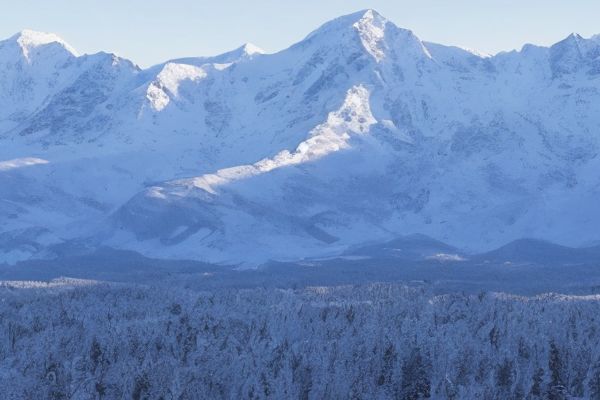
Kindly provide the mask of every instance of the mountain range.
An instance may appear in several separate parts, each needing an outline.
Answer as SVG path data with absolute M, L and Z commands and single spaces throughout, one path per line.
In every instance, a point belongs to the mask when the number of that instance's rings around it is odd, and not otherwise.
M 594 246 L 600 239 L 600 157 L 600 36 L 584 38 L 574 33 L 549 48 L 527 44 L 521 50 L 488 55 L 465 49 L 422 41 L 410 30 L 402 29 L 371 9 L 328 22 L 288 49 L 269 55 L 250 43 L 220 56 L 176 59 L 143 70 L 130 61 L 108 53 L 81 55 L 56 35 L 26 30 L 0 43 L 0 263 L 57 257 L 63 252 L 83 252 L 105 247 L 133 251 L 153 258 L 198 260 L 212 263 L 256 265 L 271 260 L 290 260 L 347 254 L 355 249 L 419 233 L 469 252 L 483 252 L 522 238 L 546 240 L 569 246 Z

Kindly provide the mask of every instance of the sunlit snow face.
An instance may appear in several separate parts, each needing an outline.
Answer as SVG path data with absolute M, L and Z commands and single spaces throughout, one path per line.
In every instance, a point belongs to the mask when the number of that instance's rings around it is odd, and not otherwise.
M 44 159 L 29 157 L 24 158 L 20 158 L 4 161 L 0 161 L 0 171 L 7 171 L 20 168 L 36 165 L 43 164 L 47 164 L 50 162 Z

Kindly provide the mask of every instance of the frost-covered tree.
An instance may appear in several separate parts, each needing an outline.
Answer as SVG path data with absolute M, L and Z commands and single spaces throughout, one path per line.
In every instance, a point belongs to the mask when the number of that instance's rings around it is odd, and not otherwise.
M 523 297 L 492 293 L 476 296 L 458 293 L 440 295 L 427 288 L 411 288 L 395 283 L 297 289 L 195 289 L 192 284 L 143 286 L 107 284 L 85 285 L 67 281 L 59 284 L 28 283 L 0 285 L 0 384 L 2 399 L 42 398 L 95 399 L 131 398 L 144 399 L 195 399 L 199 396 L 212 399 L 347 398 L 453 399 L 472 398 L 541 400 L 575 397 L 600 398 L 600 362 L 600 333 L 595 316 L 600 315 L 600 297 L 553 296 Z

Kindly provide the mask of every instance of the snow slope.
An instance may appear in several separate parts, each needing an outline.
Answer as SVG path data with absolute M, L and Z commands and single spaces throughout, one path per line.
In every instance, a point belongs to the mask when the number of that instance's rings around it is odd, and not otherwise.
M 71 242 L 90 249 L 107 245 L 161 258 L 188 258 L 211 262 L 256 264 L 271 259 L 293 259 L 341 254 L 353 247 L 419 233 L 467 250 L 484 251 L 517 239 L 533 237 L 572 246 L 590 245 L 599 240 L 597 201 L 600 189 L 598 150 L 600 125 L 600 40 L 573 35 L 548 48 L 525 44 L 522 50 L 493 55 L 421 41 L 413 32 L 399 28 L 371 9 L 332 20 L 286 50 L 269 55 L 250 44 L 220 56 L 177 59 L 143 70 L 128 61 L 109 54 L 79 55 L 56 36 L 26 31 L 0 43 L 0 255 L 5 261 L 56 256 L 55 246 Z

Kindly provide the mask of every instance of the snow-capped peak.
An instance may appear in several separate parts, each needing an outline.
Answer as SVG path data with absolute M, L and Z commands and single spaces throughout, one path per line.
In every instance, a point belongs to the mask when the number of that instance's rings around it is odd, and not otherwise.
M 370 10 L 365 11 L 361 19 L 352 25 L 358 32 L 362 43 L 366 50 L 379 62 L 385 57 L 385 53 L 379 44 L 384 40 L 385 34 L 385 28 L 388 21 L 375 11 L 370 9 Z
M 13 40 L 19 45 L 23 52 L 24 57 L 29 60 L 29 55 L 34 48 L 55 43 L 61 46 L 67 51 L 76 57 L 78 55 L 76 50 L 57 35 L 52 33 L 41 32 L 25 29 L 11 38 Z
M 390 22 L 386 18 L 374 9 L 364 9 L 354 13 L 338 18 L 338 20 L 346 19 L 355 23 L 370 23 L 378 25 L 384 24 Z
M 388 21 L 374 10 L 369 9 L 339 17 L 327 22 L 309 34 L 306 38 L 307 41 L 321 36 L 325 37 L 330 36 L 336 32 L 348 32 L 349 27 L 351 29 L 357 30 L 357 26 L 361 26 L 364 31 L 370 30 L 370 25 L 374 25 L 379 30 Z
M 265 51 L 259 47 L 251 43 L 245 43 L 240 49 L 241 51 L 247 55 L 264 54 L 265 54 Z
M 374 10 L 367 9 L 332 20 L 311 33 L 299 46 L 304 47 L 310 43 L 321 45 L 325 43 L 337 47 L 354 48 L 357 43 L 378 63 L 383 61 L 390 53 L 390 49 L 394 52 L 399 49 L 412 54 L 408 56 L 405 52 L 404 56 L 419 58 L 423 57 L 432 58 L 422 41 L 411 31 L 399 27 Z
M 250 59 L 257 55 L 265 54 L 265 51 L 255 45 L 251 43 L 246 43 L 241 46 L 229 52 L 222 54 L 218 56 L 212 57 L 212 62 L 217 63 L 231 63 L 238 62 L 243 60 Z
M 582 44 L 586 42 L 587 40 L 580 35 L 576 33 L 572 33 L 569 35 L 564 39 L 553 45 L 552 47 L 556 48 L 559 47 L 574 47 L 579 48 Z
M 385 17 L 373 9 L 366 9 L 351 15 L 356 16 L 361 16 L 357 22 L 368 23 L 378 25 L 383 25 L 389 22 Z
M 587 39 L 576 33 L 572 33 L 566 38 L 550 47 L 551 63 L 552 69 L 555 76 L 565 73 L 570 73 L 579 70 L 583 65 L 592 61 L 597 58 L 600 51 L 600 43 L 592 38 Z

